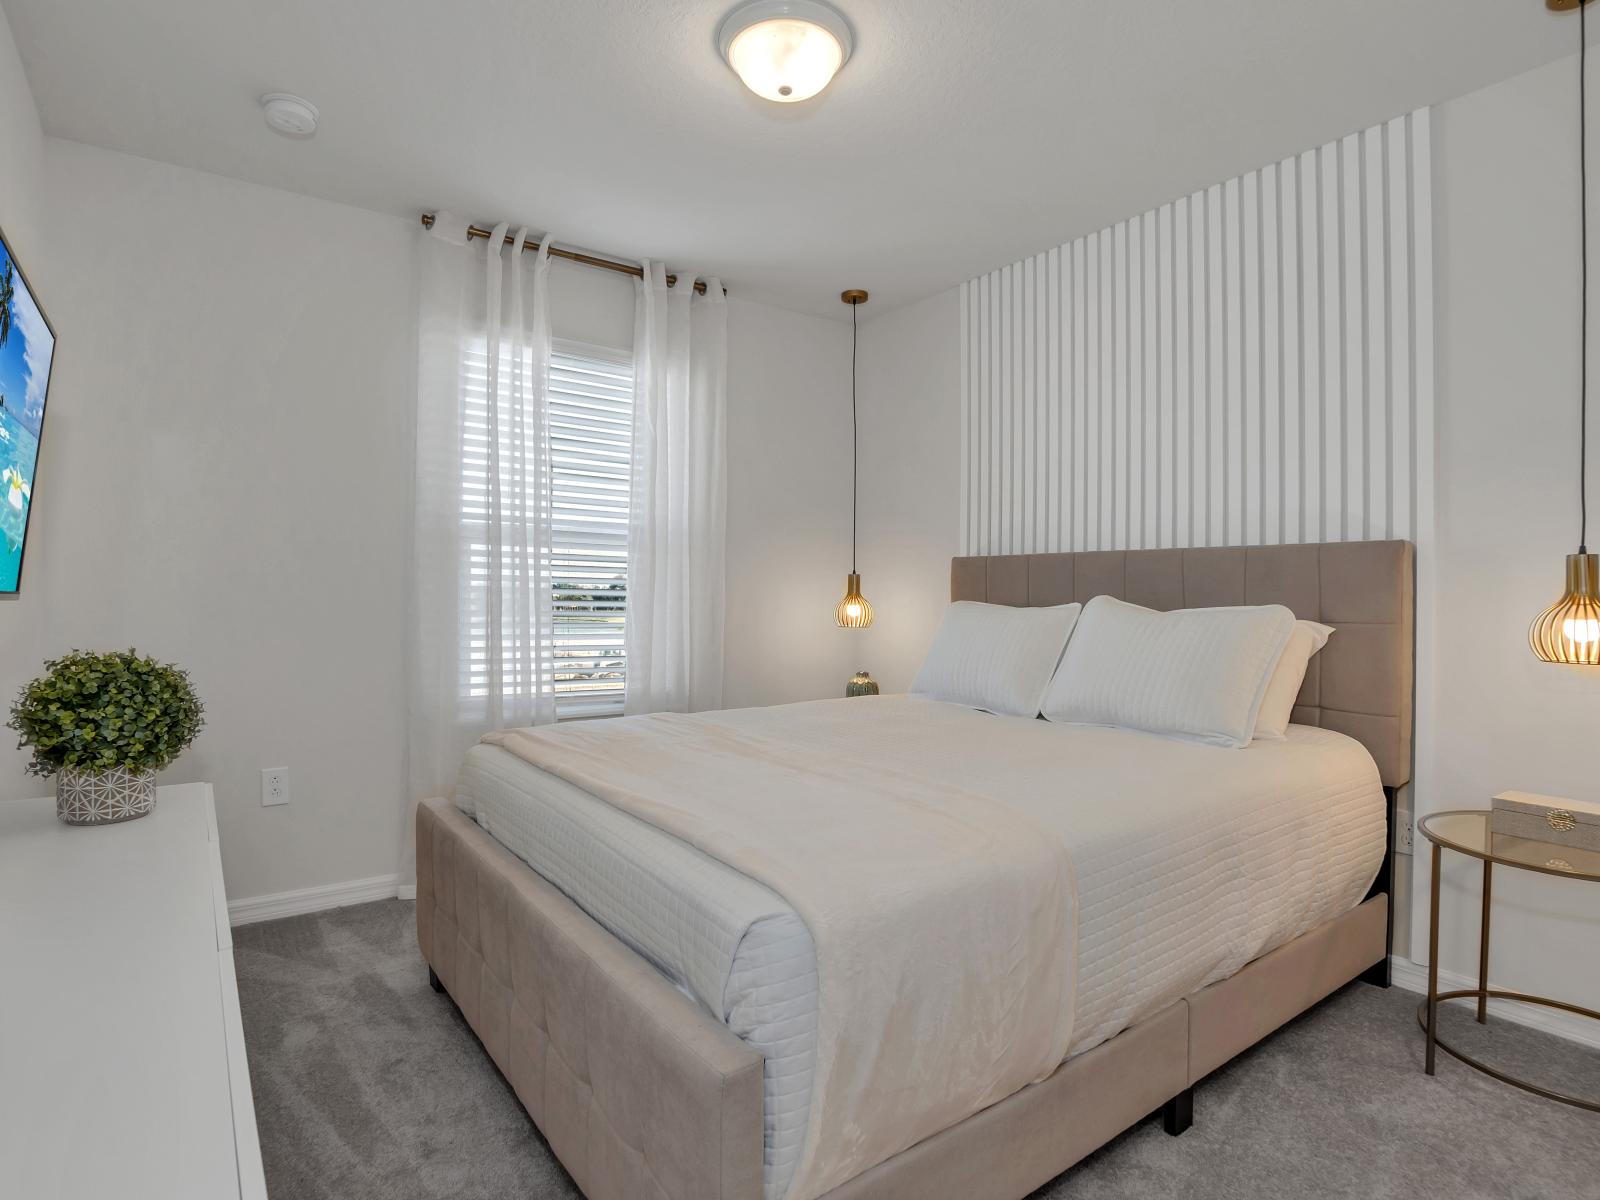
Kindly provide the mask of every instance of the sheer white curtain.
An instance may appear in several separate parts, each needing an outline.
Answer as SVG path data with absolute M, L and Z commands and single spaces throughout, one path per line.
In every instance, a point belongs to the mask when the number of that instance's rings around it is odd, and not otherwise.
M 626 628 L 626 713 L 714 710 L 721 705 L 726 493 L 725 461 L 727 310 L 720 280 L 708 278 L 704 297 L 694 293 L 691 274 L 681 272 L 669 289 L 662 264 L 646 262 L 637 293 L 635 329 L 635 406 L 629 554 L 629 604 Z
M 514 245 L 505 245 L 505 224 L 486 243 L 468 243 L 465 222 L 441 211 L 420 245 L 419 326 L 411 618 L 409 764 L 412 799 L 448 794 L 465 752 L 486 730 L 555 720 L 551 581 L 547 567 L 551 537 L 547 392 L 551 343 L 548 296 L 548 236 L 537 253 L 521 251 L 528 230 L 517 230 Z

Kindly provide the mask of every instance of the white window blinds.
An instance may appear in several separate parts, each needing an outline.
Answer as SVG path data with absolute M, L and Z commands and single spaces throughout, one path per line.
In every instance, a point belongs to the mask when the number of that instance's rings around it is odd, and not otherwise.
M 628 578 L 628 543 L 633 407 L 632 361 L 623 354 L 558 340 L 552 350 L 549 387 L 554 539 L 552 561 L 557 709 L 559 717 L 599 715 L 622 711 L 625 675 L 624 640 Z
M 553 541 L 548 559 L 540 563 L 552 579 L 556 710 L 558 719 L 621 713 L 625 678 L 624 635 L 626 617 L 633 394 L 632 363 L 627 354 L 560 340 L 552 348 L 548 388 Z M 462 520 L 468 557 L 463 683 L 467 696 L 486 696 L 490 684 L 486 648 L 488 556 L 482 530 L 488 512 L 486 351 L 482 343 L 465 351 L 468 410 L 464 441 Z M 501 665 L 505 689 L 532 686 L 531 672 L 508 659 Z

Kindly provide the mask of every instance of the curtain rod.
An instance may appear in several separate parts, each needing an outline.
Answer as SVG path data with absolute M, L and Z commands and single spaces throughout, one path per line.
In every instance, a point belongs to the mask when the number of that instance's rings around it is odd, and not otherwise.
M 642 279 L 644 273 L 641 267 L 618 261 L 562 249 L 552 246 L 548 252 L 550 256 Z M 492 231 L 475 226 L 469 225 L 467 232 L 468 241 L 492 238 Z M 423 213 L 420 219 L 423 226 L 431 229 L 436 220 L 433 213 Z M 540 247 L 539 243 L 530 239 L 525 241 L 522 246 L 523 251 L 537 251 Z M 706 286 L 705 281 L 696 281 L 693 286 L 696 293 L 705 294 Z M 676 274 L 667 274 L 665 279 L 668 286 L 675 286 L 677 281 Z M 506 234 L 503 242 L 508 245 L 515 245 L 515 235 Z M 725 286 L 722 293 L 728 294 Z

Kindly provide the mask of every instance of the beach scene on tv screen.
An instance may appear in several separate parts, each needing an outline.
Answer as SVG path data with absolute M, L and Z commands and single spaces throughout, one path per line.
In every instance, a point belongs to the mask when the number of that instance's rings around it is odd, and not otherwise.
M 18 591 L 33 490 L 54 339 L 35 300 L 11 258 L 9 247 L 0 239 L 0 593 Z

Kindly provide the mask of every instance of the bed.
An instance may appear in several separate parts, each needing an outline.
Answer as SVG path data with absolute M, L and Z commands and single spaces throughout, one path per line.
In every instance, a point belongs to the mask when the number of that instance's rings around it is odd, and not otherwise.
M 1049 1071 L 885 1153 L 867 1151 L 829 1176 L 803 1170 L 795 1194 L 845 1197 L 1022 1197 L 1131 1123 L 1160 1108 L 1172 1132 L 1187 1125 L 1195 1082 L 1307 1006 L 1364 971 L 1384 983 L 1388 950 L 1387 821 L 1395 789 L 1409 776 L 1413 549 L 1404 542 L 955 559 L 951 598 L 1040 606 L 1107 594 L 1157 608 L 1276 602 L 1341 630 L 1308 673 L 1289 739 L 1231 754 L 1120 730 L 1071 729 L 902 698 L 832 702 L 693 718 L 724 736 L 837 748 L 842 757 L 886 744 L 900 748 L 894 771 L 931 790 L 946 782 L 1014 804 L 1057 786 L 1048 764 L 1072 762 L 1074 804 L 1036 803 L 1030 813 L 1073 847 L 1076 956 L 1068 1000 L 1070 1031 Z M 821 1128 L 812 1100 L 819 1018 L 816 948 L 793 905 L 686 837 L 676 837 L 495 745 L 469 754 L 457 805 L 431 801 L 419 810 L 418 936 L 426 959 L 590 1200 L 638 1196 L 768 1198 L 790 1195 L 802 1154 Z

